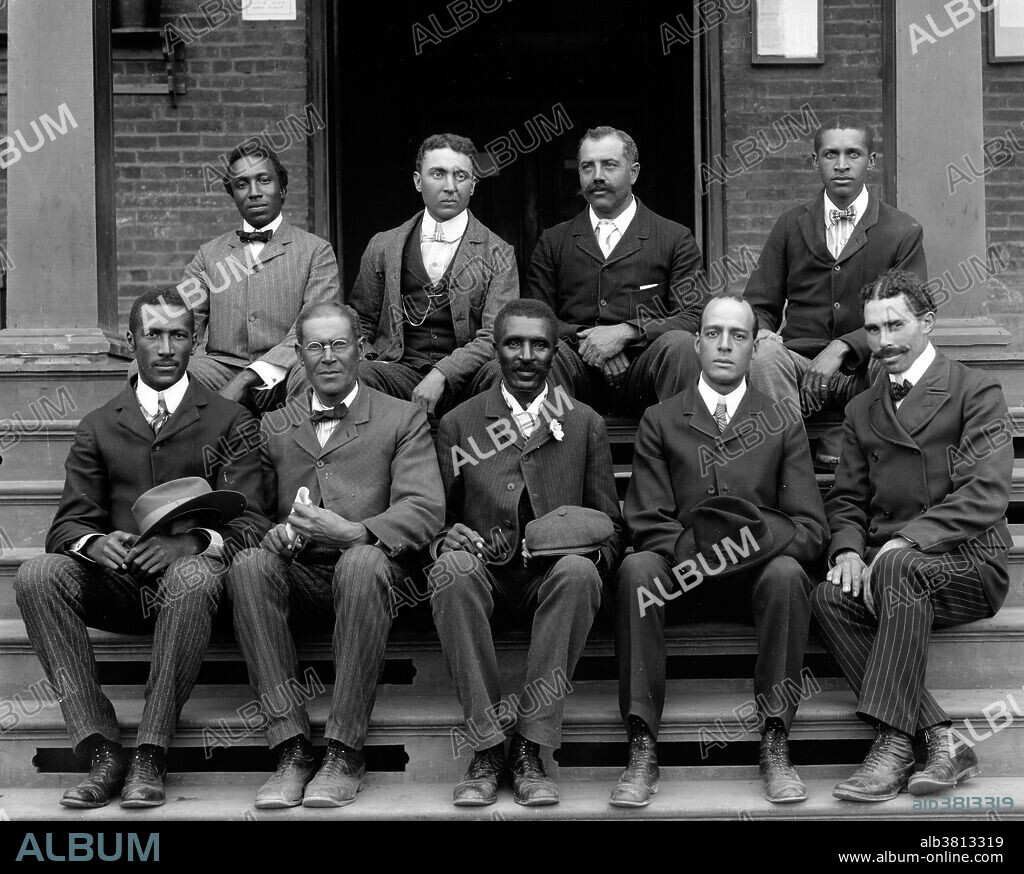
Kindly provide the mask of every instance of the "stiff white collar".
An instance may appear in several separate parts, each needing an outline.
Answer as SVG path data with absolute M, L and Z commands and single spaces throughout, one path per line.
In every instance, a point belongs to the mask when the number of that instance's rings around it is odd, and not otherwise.
M 438 222 L 430 215 L 429 211 L 425 210 L 421 224 L 421 239 L 433 237 L 437 228 L 440 227 L 445 242 L 454 243 L 461 239 L 467 229 L 469 217 L 468 210 L 464 210 L 457 215 L 443 222 Z
M 721 395 L 705 381 L 703 373 L 701 373 L 698 382 L 698 390 L 709 412 L 713 416 Z M 734 390 L 725 395 L 727 417 L 731 420 L 746 392 L 746 380 L 744 379 Z
M 159 394 L 163 394 L 166 407 L 169 413 L 173 414 L 179 405 L 189 385 L 189 380 L 186 372 L 175 384 L 166 389 L 159 391 L 144 383 L 140 375 L 137 381 L 136 395 L 140 405 L 150 418 L 154 417 L 159 409 Z
M 637 201 L 635 197 L 631 195 L 630 203 L 620 215 L 613 219 L 601 219 L 595 212 L 592 206 L 589 207 L 589 215 L 592 228 L 596 232 L 599 221 L 612 221 L 619 233 L 623 234 L 633 219 L 637 211 Z
M 905 380 L 909 381 L 912 385 L 916 385 L 921 379 L 936 357 L 936 352 L 930 340 L 926 347 L 905 372 L 899 375 L 889 374 L 890 382 L 895 383 L 901 383 Z
M 278 229 L 283 221 L 283 214 L 279 213 L 275 219 L 263 227 L 258 229 L 256 228 L 247 221 L 243 219 L 243 231 L 250 233 L 258 230 L 261 231 L 266 231 L 268 230 L 276 233 Z
M 865 213 L 869 202 L 869 194 L 867 186 L 865 184 L 860 193 L 851 204 L 855 209 L 855 215 L 852 221 L 855 228 Z M 824 220 L 826 231 L 832 226 L 832 222 L 830 218 L 830 212 L 834 209 L 839 209 L 831 200 L 826 192 L 824 195 Z

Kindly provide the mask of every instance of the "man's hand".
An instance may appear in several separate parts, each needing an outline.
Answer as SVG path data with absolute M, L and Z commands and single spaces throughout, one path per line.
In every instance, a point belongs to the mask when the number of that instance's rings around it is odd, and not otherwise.
M 827 398 L 830 383 L 842 364 L 849 347 L 844 341 L 836 339 L 832 341 L 812 362 L 802 377 L 800 389 L 801 401 L 806 411 L 813 412 L 819 410 Z
M 482 560 L 486 543 L 479 533 L 462 523 L 455 523 L 447 533 L 439 549 L 440 553 L 457 550 L 462 550 L 472 553 Z
M 849 593 L 855 598 L 859 596 L 862 586 L 866 585 L 869 577 L 869 570 L 861 556 L 852 550 L 843 550 L 835 555 L 835 565 L 827 572 L 826 579 L 834 585 L 841 585 L 843 593 Z
M 578 350 L 584 362 L 595 367 L 600 367 L 623 350 L 630 343 L 640 339 L 640 330 L 629 324 L 597 326 L 580 330 L 577 335 L 580 339 Z
M 287 533 L 287 528 L 286 524 L 282 523 L 272 527 L 264 537 L 260 545 L 264 549 L 279 555 L 286 560 L 290 561 L 294 556 L 294 552 L 291 540 Z
M 85 553 L 88 558 L 112 570 L 127 570 L 126 560 L 132 547 L 139 536 L 119 530 L 115 530 L 109 534 L 94 538 L 87 544 Z
M 768 340 L 775 340 L 781 342 L 783 341 L 783 337 L 779 334 L 766 328 L 760 328 L 755 341 Z
M 607 384 L 614 388 L 618 388 L 624 383 L 630 363 L 628 358 L 623 351 L 605 361 L 601 368 L 602 374 Z
M 428 415 L 433 412 L 445 389 L 446 379 L 443 373 L 435 367 L 426 375 L 414 389 L 412 393 L 412 402 L 419 404 Z
M 241 402 L 251 387 L 259 384 L 261 380 L 258 374 L 250 368 L 243 368 L 235 377 L 220 390 L 219 394 L 223 397 L 236 403 Z
M 332 548 L 344 549 L 368 542 L 369 536 L 367 529 L 360 523 L 352 522 L 333 512 L 323 508 L 294 503 L 287 521 L 308 542 Z
M 143 577 L 152 579 L 160 576 L 172 562 L 179 558 L 199 554 L 203 545 L 200 536 L 190 533 L 176 535 L 152 535 L 132 548 L 125 561 L 130 572 Z

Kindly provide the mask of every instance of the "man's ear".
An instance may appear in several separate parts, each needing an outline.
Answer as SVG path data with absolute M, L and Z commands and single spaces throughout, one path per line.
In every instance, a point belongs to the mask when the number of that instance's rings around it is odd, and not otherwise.
M 820 172 L 820 164 L 817 153 L 811 153 L 811 165 L 815 170 Z
M 422 192 L 421 183 L 421 175 L 418 171 L 414 171 L 413 176 L 414 187 L 418 192 Z
M 868 170 L 872 170 L 875 168 L 876 158 L 876 152 L 871 152 L 868 157 L 867 168 Z
M 136 345 L 134 336 L 132 331 L 129 329 L 127 329 L 125 335 L 126 340 L 129 350 L 134 354 L 136 350 Z
M 631 184 L 635 184 L 637 180 L 640 170 L 640 165 L 637 161 L 637 163 L 632 164 L 630 168 Z
M 936 313 L 932 312 L 926 312 L 921 318 L 923 325 L 923 333 L 930 334 L 935 326 Z
M 364 337 L 360 336 L 357 342 L 357 354 L 358 360 L 363 360 L 365 355 L 365 342 Z

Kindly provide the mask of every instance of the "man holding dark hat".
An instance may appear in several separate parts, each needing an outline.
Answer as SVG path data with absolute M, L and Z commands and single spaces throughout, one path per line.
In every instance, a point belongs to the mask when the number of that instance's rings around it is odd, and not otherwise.
M 825 514 L 811 465 L 807 439 L 799 415 L 788 421 L 745 381 L 757 331 L 757 317 L 740 296 L 724 293 L 712 297 L 702 314 L 696 349 L 703 370 L 696 385 L 646 411 L 635 441 L 633 471 L 623 511 L 636 551 L 624 560 L 617 576 L 616 648 L 619 665 L 620 710 L 629 736 L 629 762 L 610 798 L 614 806 L 638 807 L 649 804 L 658 787 L 656 743 L 665 697 L 666 652 L 664 634 L 666 612 L 690 619 L 708 616 L 753 622 L 759 647 L 753 686 L 761 730 L 760 769 L 767 800 L 780 803 L 805 800 L 804 786 L 790 762 L 787 735 L 798 705 L 790 691 L 799 686 L 810 616 L 809 596 L 826 537 Z
M 495 348 L 503 379 L 442 418 L 436 444 L 446 495 L 448 527 L 436 544 L 441 553 L 429 572 L 434 620 L 466 719 L 465 729 L 453 739 L 456 749 L 471 748 L 475 752 L 464 779 L 454 788 L 455 805 L 493 804 L 506 761 L 504 746 L 506 732 L 511 732 L 508 760 L 516 803 L 533 806 L 558 803 L 558 786 L 545 774 L 539 747 L 559 747 L 566 689 L 601 602 L 602 575 L 614 571 L 623 540 L 609 445 L 602 417 L 546 381 L 557 342 L 556 316 L 546 303 L 520 299 L 503 306 L 494 323 Z M 531 635 L 523 689 L 504 704 L 491 626 L 492 616 L 530 621 Z
M 175 292 L 141 294 L 132 307 L 127 338 L 138 365 L 138 374 L 118 397 L 83 418 L 67 457 L 64 493 L 46 538 L 46 553 L 22 564 L 14 581 L 17 599 L 31 641 L 49 680 L 69 679 L 59 704 L 72 741 L 92 761 L 88 777 L 61 797 L 64 807 L 103 807 L 123 784 L 122 807 L 151 807 L 164 803 L 165 756 L 179 715 L 190 694 L 204 656 L 230 555 L 246 542 L 259 541 L 268 525 L 263 512 L 263 477 L 257 444 L 249 440 L 259 430 L 252 416 L 239 405 L 217 395 L 186 374 L 194 339 L 193 313 Z M 153 633 L 153 651 L 135 755 L 126 778 L 117 717 L 100 684 L 87 626 L 129 633 Z

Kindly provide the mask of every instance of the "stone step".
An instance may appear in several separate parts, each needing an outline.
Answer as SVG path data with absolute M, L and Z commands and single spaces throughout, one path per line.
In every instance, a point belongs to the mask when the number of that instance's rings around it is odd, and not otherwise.
M 402 764 L 387 769 L 402 771 L 410 780 L 455 781 L 469 761 L 469 741 L 458 702 L 452 692 L 419 693 L 408 687 L 379 687 L 367 741 L 368 748 L 397 753 Z M 703 690 L 686 694 L 680 681 L 669 681 L 658 747 L 666 758 L 686 753 L 695 764 L 714 764 L 719 758 L 727 763 L 756 761 L 757 734 L 748 730 L 751 705 L 748 692 Z M 1017 689 L 933 689 L 933 694 L 981 759 L 985 775 L 1024 776 L 1024 720 L 1012 721 L 1008 700 L 1024 698 Z M 248 696 L 204 698 L 193 695 L 183 710 L 174 739 L 175 750 L 202 750 L 203 758 L 193 754 L 191 770 L 201 770 L 246 748 L 265 749 L 265 742 L 253 702 Z M 855 699 L 848 690 L 810 691 L 801 703 L 790 733 L 797 763 L 815 757 L 821 764 L 859 762 L 873 733 L 869 726 L 854 715 Z M 585 757 L 590 765 L 621 766 L 625 747 L 614 682 L 575 682 L 566 700 L 560 759 L 567 762 Z M 70 748 L 58 705 L 45 702 L 6 721 L 0 745 L 0 785 L 29 785 L 36 774 L 33 757 Z M 143 703 L 140 699 L 112 699 L 126 746 L 134 746 Z M 330 701 L 331 687 L 307 703 L 315 738 L 321 739 Z M 497 729 L 489 724 L 468 730 L 482 740 L 501 737 Z
M 0 361 L 0 410 L 4 413 L 0 423 L 0 434 L 4 433 L 5 428 L 10 422 L 79 418 L 110 400 L 124 387 L 129 364 L 128 360 L 97 357 L 93 360 L 81 360 L 73 365 L 55 358 L 25 356 Z
M 836 777 L 805 778 L 808 801 L 794 805 L 774 805 L 764 800 L 757 774 L 740 779 L 681 779 L 663 768 L 658 795 L 649 807 L 638 809 L 613 808 L 607 799 L 619 773 L 610 771 L 605 780 L 578 779 L 566 770 L 559 782 L 560 804 L 551 807 L 531 808 L 514 804 L 510 788 L 502 787 L 495 805 L 481 808 L 457 808 L 451 804 L 451 786 L 443 783 L 417 783 L 391 780 L 387 775 L 369 774 L 354 804 L 340 809 L 295 808 L 277 811 L 256 810 L 253 806 L 254 795 L 267 774 L 254 774 L 242 784 L 225 784 L 209 779 L 198 783 L 176 774 L 168 775 L 168 804 L 144 812 L 145 823 L 182 820 L 203 821 L 308 821 L 361 820 L 477 821 L 534 820 L 541 821 L 588 820 L 810 820 L 935 821 L 937 816 L 954 817 L 959 821 L 1007 821 L 1024 819 L 1024 777 L 980 776 L 948 792 L 919 799 L 904 793 L 888 803 L 856 804 L 832 798 Z M 140 824 L 140 813 L 114 804 L 93 813 L 61 807 L 57 802 L 60 792 L 78 781 L 70 776 L 57 787 L 37 788 L 6 788 L 0 792 L 0 806 L 13 823 L 26 820 L 84 822 L 94 820 Z M 971 808 L 990 804 L 994 811 Z M 1018 799 L 1016 807 L 1004 806 Z

